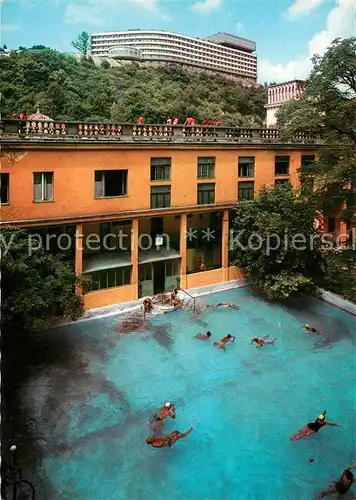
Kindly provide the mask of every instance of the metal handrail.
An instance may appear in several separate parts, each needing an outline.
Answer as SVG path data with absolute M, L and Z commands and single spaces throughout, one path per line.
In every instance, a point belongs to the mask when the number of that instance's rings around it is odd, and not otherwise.
M 196 302 L 196 298 L 189 293 L 185 290 L 180 287 L 178 287 L 178 290 L 180 290 L 187 295 L 192 299 L 193 299 L 193 309 L 195 312 Z
M 14 445 L 10 447 L 10 455 L 9 466 L 7 466 L 10 475 L 7 474 L 6 470 L 4 475 L 2 472 L 2 492 L 1 490 L 2 495 L 6 495 L 3 489 L 7 486 L 12 486 L 12 494 L 13 500 L 17 500 L 18 486 L 26 485 L 30 488 L 31 492 L 31 500 L 35 500 L 35 489 L 32 483 L 22 478 L 22 466 L 16 464 L 16 455 L 17 447 Z

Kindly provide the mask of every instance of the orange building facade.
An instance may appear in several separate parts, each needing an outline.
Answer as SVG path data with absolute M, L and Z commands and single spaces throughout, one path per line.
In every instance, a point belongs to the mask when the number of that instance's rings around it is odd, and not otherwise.
M 10 120 L 2 122 L 1 195 L 1 224 L 27 228 L 31 234 L 31 246 L 42 244 L 49 250 L 64 251 L 73 264 L 76 273 L 91 276 L 91 285 L 82 291 L 86 310 L 151 296 L 178 287 L 188 289 L 243 278 L 243 272 L 229 264 L 230 213 L 237 201 L 255 197 L 262 186 L 288 181 L 296 188 L 299 184 L 299 170 L 303 162 L 313 161 L 318 140 L 309 136 L 299 136 L 293 143 L 283 144 L 279 139 L 277 130 L 257 129 L 229 129 L 222 127 L 192 127 L 68 124 L 34 122 L 28 123 Z

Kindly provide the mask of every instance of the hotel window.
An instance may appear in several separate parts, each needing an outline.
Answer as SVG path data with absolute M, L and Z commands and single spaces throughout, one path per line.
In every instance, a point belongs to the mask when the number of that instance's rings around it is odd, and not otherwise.
M 1 200 L 1 204 L 8 204 L 9 202 L 9 173 L 1 173 L 0 176 L 0 182 Z
M 210 178 L 215 178 L 215 157 L 198 157 L 198 171 L 197 175 L 199 179 Z
M 308 170 L 308 166 L 314 163 L 315 161 L 315 155 L 301 155 L 301 168 L 303 173 L 303 169 Z
M 97 198 L 113 197 L 122 196 L 127 194 L 127 182 L 128 170 L 101 170 L 99 171 L 95 171 L 95 178 L 94 197 Z
M 139 265 L 139 280 L 140 282 L 152 280 L 152 264 L 150 263 L 146 263 L 148 264 L 143 264 Z
M 170 180 L 171 176 L 171 158 L 151 158 L 151 181 L 159 181 Z
M 328 225 L 328 232 L 335 232 L 336 228 L 336 222 L 335 217 L 328 217 L 327 221 Z
M 251 200 L 255 199 L 254 198 L 254 182 L 252 181 L 244 181 L 238 183 L 238 201 Z
M 238 176 L 241 177 L 254 177 L 255 161 L 255 157 L 239 157 L 238 160 Z
M 88 291 L 94 291 L 116 287 L 130 284 L 131 276 L 131 267 L 127 266 L 127 267 L 118 268 L 114 269 L 109 269 L 90 273 L 91 281 L 88 288 Z
M 276 156 L 275 159 L 275 175 L 289 175 L 289 171 L 290 157 L 288 156 Z
M 153 209 L 166 208 L 171 206 L 171 186 L 151 186 L 151 209 Z
M 171 260 L 167 260 L 166 263 L 165 269 L 166 273 L 166 277 L 179 276 L 180 272 L 180 267 L 179 262 L 177 259 L 173 259 Z
M 215 183 L 201 183 L 203 184 L 198 184 L 197 200 L 197 204 L 200 205 L 214 204 L 215 202 Z
M 54 175 L 53 172 L 37 172 L 33 174 L 34 176 L 34 201 L 39 202 L 53 201 L 53 179 Z

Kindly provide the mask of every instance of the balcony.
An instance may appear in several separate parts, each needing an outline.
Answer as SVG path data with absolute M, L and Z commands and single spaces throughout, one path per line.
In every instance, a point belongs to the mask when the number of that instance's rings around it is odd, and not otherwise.
M 71 122 L 47 121 L 23 121 L 16 119 L 5 119 L 0 122 L 0 142 L 4 144 L 33 143 L 64 143 L 68 144 L 89 143 L 111 144 L 116 143 L 131 144 L 160 143 L 183 144 L 196 144 L 200 143 L 233 145 L 234 144 L 254 145 L 271 144 L 279 145 L 308 144 L 322 145 L 322 140 L 311 134 L 300 132 L 288 141 L 281 140 L 278 129 L 258 128 L 250 128 L 206 126 L 200 125 L 192 126 L 176 125 L 178 126 L 148 124 L 142 125 L 107 123 Z

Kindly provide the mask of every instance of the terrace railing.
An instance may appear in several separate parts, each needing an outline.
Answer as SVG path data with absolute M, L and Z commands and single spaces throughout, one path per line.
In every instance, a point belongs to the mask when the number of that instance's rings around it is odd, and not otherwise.
M 231 144 L 235 143 L 248 144 L 322 144 L 321 139 L 309 133 L 301 132 L 295 134 L 293 138 L 288 141 L 282 140 L 278 129 L 266 128 L 248 128 L 198 125 L 194 126 L 144 124 L 144 125 L 108 123 L 70 122 L 58 121 L 41 121 L 37 120 L 23 121 L 16 119 L 5 119 L 0 122 L 0 134 L 1 142 L 5 143 L 14 140 L 27 140 L 35 142 L 45 140 L 73 142 L 112 142 L 135 143 L 159 142 L 180 143 L 210 143 Z

